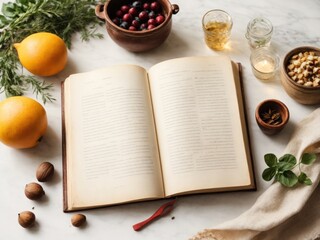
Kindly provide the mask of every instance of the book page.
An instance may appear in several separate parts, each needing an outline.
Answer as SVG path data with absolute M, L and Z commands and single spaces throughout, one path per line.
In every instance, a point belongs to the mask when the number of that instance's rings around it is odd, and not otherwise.
M 175 59 L 160 63 L 151 68 L 149 72 L 149 78 L 155 115 L 163 174 L 166 195 L 173 195 L 181 193 L 192 192 L 249 186 L 251 182 L 246 151 L 242 129 L 231 61 L 226 57 L 195 57 Z
M 65 107 L 67 175 L 68 205 L 70 209 L 85 208 L 152 198 L 163 197 L 163 188 L 155 129 L 146 71 L 138 66 L 127 65 L 123 66 L 113 66 L 109 68 L 70 76 L 65 82 Z

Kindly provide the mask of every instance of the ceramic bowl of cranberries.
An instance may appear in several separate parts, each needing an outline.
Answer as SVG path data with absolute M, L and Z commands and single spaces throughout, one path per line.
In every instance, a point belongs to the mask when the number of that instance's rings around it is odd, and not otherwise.
M 172 24 L 172 15 L 179 12 L 179 6 L 175 4 L 171 4 L 168 0 L 111 0 L 103 4 L 97 5 L 95 10 L 96 16 L 105 22 L 107 31 L 110 37 L 120 46 L 132 52 L 144 52 L 155 48 L 161 45 L 167 38 L 171 32 Z

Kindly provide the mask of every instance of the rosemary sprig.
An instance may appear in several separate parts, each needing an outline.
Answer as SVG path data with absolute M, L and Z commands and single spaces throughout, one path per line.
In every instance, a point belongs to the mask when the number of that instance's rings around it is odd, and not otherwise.
M 33 76 L 26 76 L 19 72 L 21 68 L 16 51 L 13 47 L 13 43 L 21 42 L 26 37 L 37 32 L 49 32 L 59 35 L 64 41 L 70 50 L 72 43 L 72 34 L 79 32 L 82 40 L 87 41 L 92 38 L 103 38 L 102 34 L 96 32 L 98 25 L 103 23 L 96 18 L 94 12 L 94 8 L 99 2 L 95 0 L 16 0 L 13 2 L 3 3 L 0 16 L 0 93 L 4 92 L 8 96 L 24 95 L 22 94 L 31 87 L 36 95 L 41 95 L 43 103 L 55 100 L 50 93 L 53 85 L 40 80 Z

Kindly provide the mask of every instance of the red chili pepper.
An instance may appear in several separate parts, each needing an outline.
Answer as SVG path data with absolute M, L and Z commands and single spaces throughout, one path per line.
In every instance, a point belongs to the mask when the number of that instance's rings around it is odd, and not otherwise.
M 143 221 L 133 225 L 133 229 L 136 231 L 139 231 L 147 225 L 151 223 L 153 221 L 157 219 L 162 216 L 166 215 L 167 214 L 171 211 L 173 210 L 176 200 L 175 199 L 163 205 L 151 216 L 147 219 Z

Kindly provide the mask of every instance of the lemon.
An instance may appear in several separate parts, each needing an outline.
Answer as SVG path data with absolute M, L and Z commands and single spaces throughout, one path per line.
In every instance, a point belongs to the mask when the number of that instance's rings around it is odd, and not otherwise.
M 10 97 L 0 102 L 0 141 L 6 145 L 15 148 L 30 148 L 36 146 L 46 131 L 47 127 L 47 117 L 46 112 L 43 106 L 35 100 L 31 98 L 22 96 L 18 96 L 14 97 Z
M 40 32 L 38 33 L 32 34 L 27 37 L 20 43 L 15 43 L 14 46 L 17 50 L 19 59 L 21 63 L 27 70 L 35 75 L 42 76 L 51 76 L 57 74 L 65 68 L 67 61 L 67 48 L 63 40 L 58 36 L 54 34 L 46 32 Z

